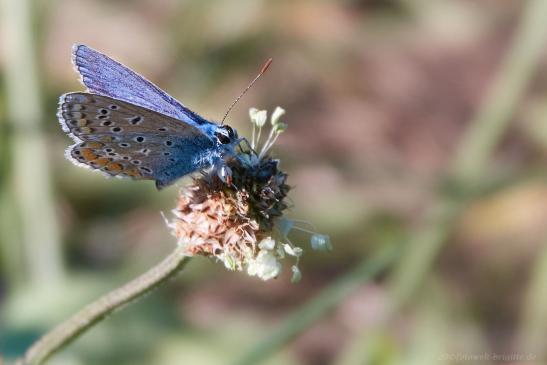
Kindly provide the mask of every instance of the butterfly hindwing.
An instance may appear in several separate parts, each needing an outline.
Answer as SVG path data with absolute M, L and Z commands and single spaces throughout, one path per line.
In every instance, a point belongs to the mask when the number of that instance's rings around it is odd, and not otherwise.
M 74 45 L 73 50 L 73 62 L 82 79 L 83 84 L 88 88 L 89 92 L 107 96 L 141 106 L 143 107 L 185 122 L 192 125 L 197 126 L 208 122 L 204 119 L 184 106 L 179 102 L 146 79 L 113 59 L 84 45 Z
M 214 141 L 198 128 L 170 117 L 145 108 L 105 96 L 85 93 L 69 93 L 61 97 L 58 114 L 63 129 L 77 142 L 67 150 L 67 157 L 76 163 L 94 169 L 99 170 L 108 175 L 113 176 L 156 180 L 159 186 L 164 186 L 180 177 L 210 164 L 216 150 Z
M 93 128 L 94 134 L 112 133 L 122 135 L 126 132 L 136 133 L 140 132 L 161 135 L 172 135 L 177 134 L 197 136 L 204 134 L 199 128 L 170 117 L 127 102 L 100 95 L 77 92 L 64 94 L 60 100 L 60 111 L 63 117 L 62 124 L 64 130 L 77 136 L 86 134 L 87 129 L 82 127 Z

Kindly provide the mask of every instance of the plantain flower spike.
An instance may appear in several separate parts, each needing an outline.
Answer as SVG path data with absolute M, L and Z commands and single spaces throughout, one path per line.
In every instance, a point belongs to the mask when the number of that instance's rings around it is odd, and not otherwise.
M 272 158 L 269 151 L 281 133 L 286 129 L 286 124 L 279 121 L 286 111 L 279 107 L 271 114 L 271 129 L 266 141 L 261 144 L 260 137 L 262 128 L 266 123 L 267 111 L 252 108 L 249 113 L 254 132 L 257 127 L 259 133 L 254 133 L 251 142 L 243 141 L 237 148 L 237 153 L 226 161 L 226 170 L 231 171 L 231 179 L 224 179 L 214 170 L 206 172 L 194 178 L 192 183 L 181 190 L 176 208 L 173 210 L 174 219 L 168 224 L 178 241 L 178 245 L 190 256 L 200 255 L 212 258 L 223 263 L 228 270 L 245 271 L 248 275 L 267 280 L 278 277 L 283 269 L 282 261 L 289 257 L 294 261 L 291 266 L 292 282 L 298 282 L 302 276 L 298 263 L 304 251 L 289 240 L 288 235 L 291 230 L 298 229 L 312 234 L 312 249 L 325 250 L 331 248 L 328 237 L 296 226 L 295 221 L 283 217 L 288 207 L 286 200 L 290 188 L 287 182 L 287 175 L 279 167 L 279 160 Z

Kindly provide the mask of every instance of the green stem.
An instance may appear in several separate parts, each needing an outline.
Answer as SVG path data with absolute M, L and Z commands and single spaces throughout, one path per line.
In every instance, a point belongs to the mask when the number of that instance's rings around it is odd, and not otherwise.
M 533 75 L 541 59 L 547 39 L 547 2 L 543 0 L 529 0 L 524 8 L 523 14 L 510 48 L 503 61 L 481 107 L 473 118 L 459 147 L 454 166 L 454 175 L 458 178 L 467 182 L 476 180 L 482 174 L 494 148 L 498 143 L 506 129 L 522 96 L 526 90 Z
M 501 67 L 498 71 L 486 98 L 473 119 L 458 148 L 452 174 L 464 192 L 475 187 L 481 174 L 486 170 L 487 164 L 495 147 L 503 135 L 518 103 L 524 93 L 541 58 L 541 53 L 547 40 L 547 0 L 531 0 L 527 3 L 513 41 Z M 397 305 L 403 305 L 417 289 L 430 269 L 452 228 L 455 219 L 463 208 L 468 197 L 462 199 L 452 196 L 443 196 L 438 203 L 433 206 L 427 214 L 422 227 L 411 240 L 406 253 L 394 273 L 391 284 Z
M 52 355 L 73 341 L 79 336 L 98 323 L 108 315 L 128 303 L 141 297 L 176 275 L 184 266 L 188 260 L 183 250 L 177 248 L 159 264 L 140 276 L 119 288 L 101 297 L 46 334 L 29 348 L 22 359 L 17 362 L 18 365 L 38 365 L 43 363 Z
M 340 302 L 364 283 L 370 280 L 387 267 L 399 256 L 399 249 L 395 246 L 386 246 L 369 259 L 365 260 L 350 272 L 332 284 L 322 291 L 318 295 L 292 314 L 275 330 L 265 339 L 252 347 L 251 351 L 233 364 L 240 365 L 249 365 L 258 363 L 272 354 L 311 325 L 323 317 L 326 313 L 334 308 Z
M 536 356 L 535 360 L 544 362 L 546 358 L 547 352 L 545 348 L 545 339 L 547 335 L 547 312 L 545 308 L 547 308 L 547 287 L 545 283 L 547 279 L 547 249 L 543 249 L 539 254 L 537 260 L 534 264 L 530 281 L 525 296 L 523 307 L 523 313 L 516 343 L 518 352 L 523 353 L 530 353 Z
M 58 285 L 64 279 L 64 272 L 60 234 L 52 191 L 48 152 L 49 146 L 41 130 L 40 122 L 45 114 L 42 105 L 37 61 L 39 57 L 35 54 L 35 43 L 32 28 L 33 20 L 33 2 L 29 0 L 12 1 L 8 0 L 0 0 L 0 19 L 5 25 L 3 42 L 5 53 L 6 119 L 12 123 L 13 135 L 12 144 L 12 158 L 13 180 L 10 185 L 17 208 L 14 213 L 19 215 L 21 240 L 22 244 L 11 243 L 13 248 L 22 247 L 30 284 L 37 287 Z

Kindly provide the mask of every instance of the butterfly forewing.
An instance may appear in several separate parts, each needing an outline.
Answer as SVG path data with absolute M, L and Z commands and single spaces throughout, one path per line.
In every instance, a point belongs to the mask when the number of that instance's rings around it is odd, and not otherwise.
M 184 106 L 179 102 L 142 76 L 107 56 L 85 45 L 74 45 L 73 50 L 73 62 L 82 79 L 81 80 L 91 93 L 104 95 L 140 106 L 180 120 L 192 125 L 197 126 L 208 122 L 204 119 Z
M 85 93 L 70 93 L 61 97 L 58 115 L 63 128 L 77 143 L 67 149 L 67 156 L 74 162 L 103 172 L 111 176 L 156 180 L 164 185 L 179 177 L 202 167 L 200 154 L 214 149 L 214 142 L 198 128 L 170 117 L 145 108 L 105 96 Z

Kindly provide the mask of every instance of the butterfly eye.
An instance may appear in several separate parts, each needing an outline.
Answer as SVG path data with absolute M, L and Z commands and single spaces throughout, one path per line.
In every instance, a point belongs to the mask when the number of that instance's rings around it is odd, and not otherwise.
M 216 136 L 218 140 L 221 144 L 226 144 L 230 143 L 230 141 L 229 137 L 221 133 L 217 133 Z
M 218 140 L 221 144 L 228 144 L 232 142 L 233 140 L 237 138 L 237 134 L 236 133 L 230 126 L 224 125 L 218 128 L 216 133 L 215 134 Z

